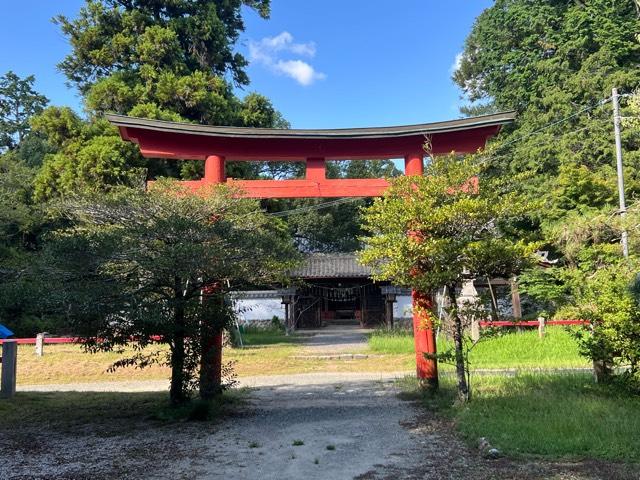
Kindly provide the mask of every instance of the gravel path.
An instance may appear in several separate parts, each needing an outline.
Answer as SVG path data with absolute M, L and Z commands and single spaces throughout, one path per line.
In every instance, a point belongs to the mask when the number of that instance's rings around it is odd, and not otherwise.
M 65 428 L 27 423 L 18 431 L 0 432 L 0 480 L 162 479 L 289 480 L 393 480 L 402 479 L 467 480 L 502 479 L 535 480 L 606 480 L 640 479 L 637 467 L 603 462 L 549 462 L 483 458 L 477 450 L 462 443 L 449 422 L 432 414 L 419 405 L 400 400 L 396 379 L 414 372 L 386 373 L 314 373 L 240 378 L 241 386 L 252 387 L 247 402 L 232 415 L 217 423 L 161 423 L 142 418 L 124 423 L 99 421 Z M 366 347 L 362 329 L 340 328 L 309 332 L 306 349 L 309 354 L 337 354 L 358 352 Z M 58 391 L 132 392 L 168 390 L 167 381 L 133 381 L 81 384 L 20 386 L 19 391 L 53 392 Z
M 400 371 L 396 372 L 374 372 L 316 373 L 290 374 L 238 377 L 239 388 L 252 388 L 286 386 L 325 385 L 346 382 L 377 381 L 394 380 L 414 373 L 410 371 Z M 133 381 L 118 381 L 83 383 L 28 385 L 19 385 L 16 390 L 26 392 L 68 392 L 72 391 L 85 392 L 141 392 L 168 391 L 169 385 L 168 380 L 137 380 Z
M 313 330 L 304 330 L 304 336 L 305 350 L 307 354 L 327 355 L 345 353 L 358 353 L 367 349 L 367 339 L 366 334 L 372 331 L 371 329 L 364 329 L 358 326 L 342 325 L 344 326 L 329 326 L 321 329 Z
M 343 377 L 312 384 L 298 384 L 302 377 L 281 385 L 260 387 L 249 394 L 248 404 L 218 423 L 160 423 L 142 419 L 131 421 L 75 425 L 62 429 L 46 424 L 37 425 L 27 424 L 20 431 L 0 432 L 0 480 L 172 479 L 349 480 L 445 479 L 456 480 L 512 479 L 525 480 L 606 480 L 640 479 L 637 467 L 600 462 L 552 463 L 537 461 L 491 460 L 483 458 L 476 449 L 467 447 L 453 434 L 453 425 L 432 415 L 419 405 L 398 398 L 397 384 L 391 379 L 367 380 Z

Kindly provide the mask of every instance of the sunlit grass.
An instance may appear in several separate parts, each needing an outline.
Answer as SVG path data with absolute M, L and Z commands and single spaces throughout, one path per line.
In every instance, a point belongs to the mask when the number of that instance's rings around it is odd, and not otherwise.
M 472 349 L 470 357 L 472 368 L 562 368 L 589 367 L 588 361 L 579 354 L 576 342 L 565 328 L 556 326 L 548 328 L 544 338 L 539 338 L 536 330 L 529 330 L 521 332 L 508 332 L 481 341 Z M 373 352 L 391 354 L 409 354 L 414 352 L 413 332 L 405 330 L 397 330 L 391 331 L 379 330 L 371 334 L 369 338 L 369 347 Z M 438 351 L 442 352 L 452 347 L 451 342 L 440 336 L 437 343 Z
M 485 437 L 492 445 L 508 455 L 539 455 L 557 458 L 594 458 L 640 462 L 640 397 L 604 386 L 595 384 L 592 377 L 587 374 L 577 374 L 549 375 L 533 373 L 514 377 L 478 376 L 472 380 L 472 399 L 466 406 L 454 405 L 455 389 L 453 377 L 442 378 L 440 393 L 424 398 L 425 406 L 431 410 L 438 409 L 444 414 L 453 416 L 456 427 L 468 442 L 475 445 L 480 437 Z M 417 381 L 408 377 L 401 384 L 407 395 L 417 391 Z

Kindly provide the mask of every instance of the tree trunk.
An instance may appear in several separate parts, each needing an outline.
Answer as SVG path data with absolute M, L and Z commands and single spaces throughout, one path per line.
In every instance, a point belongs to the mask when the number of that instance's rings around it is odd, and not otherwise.
M 593 359 L 593 372 L 596 383 L 608 383 L 611 379 L 612 369 L 610 364 L 607 360 L 601 359 Z
M 469 387 L 467 382 L 466 369 L 463 346 L 463 329 L 457 305 L 457 300 L 455 290 L 455 286 L 446 286 L 451 307 L 450 317 L 453 324 L 453 336 L 455 349 L 456 369 L 456 374 L 458 385 L 458 397 L 461 402 L 467 402 L 470 397 Z
M 208 325 L 202 327 L 199 390 L 200 398 L 206 400 L 210 400 L 222 393 L 222 377 L 221 373 L 222 367 L 222 343 L 223 337 L 222 330 L 213 329 Z
M 170 401 L 173 406 L 180 405 L 186 401 L 185 382 L 184 368 L 185 364 L 185 317 L 182 288 L 182 283 L 180 278 L 176 276 L 174 288 L 174 302 L 175 300 L 174 314 L 173 344 L 171 350 L 171 368 Z

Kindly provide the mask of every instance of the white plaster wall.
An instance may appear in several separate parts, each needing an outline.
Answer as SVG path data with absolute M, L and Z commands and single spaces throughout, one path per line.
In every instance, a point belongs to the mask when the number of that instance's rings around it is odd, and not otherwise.
M 271 321 L 274 316 L 277 316 L 280 320 L 284 320 L 285 314 L 285 310 L 280 297 L 276 298 L 270 299 L 236 299 L 234 303 L 234 308 L 241 322 L 262 320 L 267 321 Z
M 404 318 L 412 318 L 412 301 L 411 296 L 406 296 L 397 296 L 396 301 L 393 306 L 393 315 L 395 319 Z

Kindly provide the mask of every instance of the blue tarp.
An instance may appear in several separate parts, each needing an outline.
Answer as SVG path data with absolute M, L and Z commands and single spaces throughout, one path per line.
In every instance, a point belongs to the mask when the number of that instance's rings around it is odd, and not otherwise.
M 5 339 L 9 337 L 14 335 L 14 333 L 6 327 L 1 324 L 0 325 L 0 339 Z

